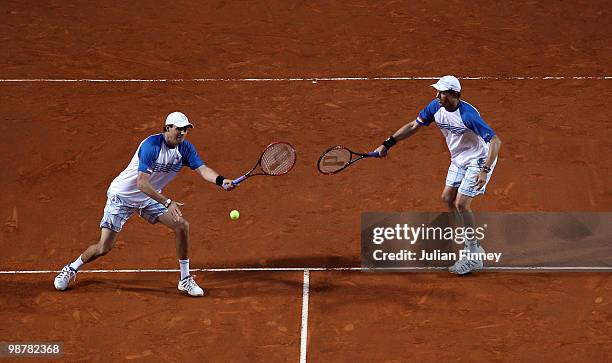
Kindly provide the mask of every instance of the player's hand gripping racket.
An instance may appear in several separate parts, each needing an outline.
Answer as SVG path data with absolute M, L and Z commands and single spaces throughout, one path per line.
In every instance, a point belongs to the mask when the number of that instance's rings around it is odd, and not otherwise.
M 250 171 L 236 179 L 232 182 L 236 187 L 247 178 L 258 175 L 278 176 L 288 173 L 293 168 L 296 162 L 297 156 L 296 152 L 292 145 L 286 142 L 274 142 L 266 147 L 256 164 Z
M 343 146 L 335 146 L 325 151 L 319 158 L 317 165 L 320 172 L 324 174 L 334 174 L 339 172 L 361 159 L 373 157 L 380 157 L 379 152 L 359 153 L 355 152 Z

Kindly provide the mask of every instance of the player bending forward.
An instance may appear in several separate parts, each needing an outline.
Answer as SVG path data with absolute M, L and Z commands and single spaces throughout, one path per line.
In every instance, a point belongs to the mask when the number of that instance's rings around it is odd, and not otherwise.
M 446 179 L 446 184 L 441 197 L 452 213 L 460 219 L 462 224 L 466 226 L 474 226 L 474 220 L 470 205 L 474 197 L 484 193 L 496 164 L 501 142 L 494 132 L 484 121 L 475 107 L 460 99 L 461 86 L 459 80 L 453 76 L 444 76 L 431 86 L 437 90 L 437 97 L 422 110 L 414 121 L 408 123 L 399 129 L 376 149 L 382 157 L 386 156 L 389 149 L 399 141 L 411 136 L 422 126 L 427 126 L 433 122 L 439 127 L 446 140 L 451 156 L 451 160 Z M 464 257 L 448 268 L 450 272 L 462 275 L 483 268 L 483 261 Z M 476 240 L 466 242 L 465 249 L 473 253 L 485 253 L 483 249 Z
M 152 224 L 159 222 L 167 226 L 175 232 L 176 246 L 180 269 L 180 279 L 178 283 L 178 289 L 192 296 L 203 296 L 203 291 L 189 274 L 188 248 L 189 244 L 189 224 L 182 214 L 180 208 L 183 204 L 172 200 L 160 192 L 177 175 L 183 165 L 197 171 L 207 181 L 222 186 L 228 191 L 234 188 L 232 181 L 221 176 L 212 169 L 206 166 L 199 156 L 194 146 L 185 139 L 189 129 L 194 127 L 183 113 L 173 112 L 167 116 L 163 133 L 150 136 L 141 142 L 127 168 L 114 179 L 107 192 L 108 197 L 100 225 L 101 233 L 99 242 L 90 246 L 73 262 L 64 267 L 54 281 L 55 289 L 64 291 L 75 278 L 80 267 L 108 253 L 112 248 L 118 235 L 124 224 L 135 212 Z

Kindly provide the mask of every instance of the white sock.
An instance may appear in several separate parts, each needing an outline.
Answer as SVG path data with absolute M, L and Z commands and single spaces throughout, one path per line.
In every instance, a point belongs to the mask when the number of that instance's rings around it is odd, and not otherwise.
M 185 259 L 187 260 L 179 260 L 180 270 L 181 276 L 181 280 L 188 276 L 189 276 L 189 259 Z
M 69 264 L 70 267 L 75 270 L 78 270 L 84 263 L 82 260 L 81 256 L 79 256 L 75 261 Z

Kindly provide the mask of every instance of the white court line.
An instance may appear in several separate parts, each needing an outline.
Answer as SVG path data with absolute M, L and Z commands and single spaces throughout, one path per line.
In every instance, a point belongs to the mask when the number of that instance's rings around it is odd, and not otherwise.
M 305 269 L 304 271 L 303 284 L 302 307 L 301 331 L 300 342 L 300 363 L 306 363 L 307 351 L 308 324 L 309 293 L 309 284 L 310 286 L 309 277 L 309 270 Z
M 255 272 L 259 271 L 280 272 L 303 271 L 352 271 L 375 272 L 386 272 L 407 271 L 409 272 L 446 270 L 446 267 L 404 267 L 382 268 L 346 267 L 335 267 L 331 268 L 317 267 L 310 268 L 305 267 L 256 268 L 214 268 L 190 269 L 191 272 Z M 529 266 L 507 267 L 496 267 L 484 267 L 483 270 L 497 271 L 553 271 L 557 270 L 562 271 L 570 271 L 574 270 L 583 271 L 612 271 L 612 267 L 594 266 L 595 267 L 581 266 Z M 158 272 L 162 273 L 179 272 L 179 269 L 102 269 L 98 270 L 80 270 L 79 273 L 151 273 Z M 38 274 L 59 273 L 59 270 L 0 270 L 0 274 Z
M 17 83 L 21 82 L 26 83 L 43 82 L 88 83 L 114 83 L 147 82 L 172 83 L 191 82 L 271 82 L 336 81 L 403 81 L 426 80 L 438 80 L 440 76 L 407 77 L 297 77 L 275 78 L 203 78 L 181 79 L 90 79 L 86 78 L 80 79 L 53 79 L 47 78 L 25 79 L 0 79 L 0 83 Z M 612 76 L 509 76 L 505 77 L 485 76 L 465 76 L 467 77 L 457 77 L 462 80 L 612 80 Z

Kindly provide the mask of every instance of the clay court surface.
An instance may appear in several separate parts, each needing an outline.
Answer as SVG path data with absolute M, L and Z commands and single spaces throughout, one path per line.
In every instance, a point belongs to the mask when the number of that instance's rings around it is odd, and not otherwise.
M 513 361 L 605 362 L 612 352 L 612 280 L 609 272 L 483 272 L 461 279 L 439 270 L 417 273 L 370 273 L 347 269 L 360 267 L 360 213 L 367 211 L 444 211 L 440 198 L 449 154 L 437 127 L 430 127 L 395 148 L 386 160 L 369 160 L 333 177 L 318 175 L 315 163 L 322 150 L 337 143 L 367 152 L 416 115 L 435 95 L 429 84 L 444 73 L 461 78 L 464 99 L 475 105 L 503 141 L 499 162 L 485 196 L 474 201 L 476 211 L 609 211 L 612 204 L 610 107 L 612 34 L 609 4 L 604 1 L 531 1 L 519 5 L 439 1 L 265 2 L 104 2 L 94 7 L 75 1 L 4 2 L 0 6 L 0 27 L 5 51 L 0 54 L 0 132 L 3 136 L 0 205 L 0 341 L 63 341 L 66 360 L 331 362 L 354 361 Z M 294 144 L 299 161 L 290 174 L 277 178 L 254 178 L 228 194 L 186 169 L 163 192 L 184 203 L 183 211 L 191 226 L 190 264 L 207 293 L 203 299 L 185 298 L 176 288 L 177 272 L 114 272 L 80 273 L 73 288 L 61 293 L 53 290 L 54 273 L 97 239 L 108 184 L 125 167 L 142 139 L 161 131 L 165 115 L 179 109 L 196 125 L 188 136 L 208 165 L 227 176 L 237 177 L 250 168 L 265 145 L 279 139 Z M 172 231 L 134 217 L 125 226 L 112 253 L 83 268 L 89 270 L 165 270 L 177 268 Z M 227 218 L 231 208 L 242 212 L 238 222 Z

